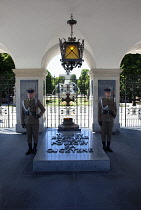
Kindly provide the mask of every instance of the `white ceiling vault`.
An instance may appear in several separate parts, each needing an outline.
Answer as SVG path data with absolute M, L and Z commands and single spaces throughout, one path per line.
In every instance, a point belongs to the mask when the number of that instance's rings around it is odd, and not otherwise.
M 65 0 L 0 0 L 0 52 L 8 52 L 12 57 L 15 63 L 17 69 L 26 68 L 45 68 L 48 63 L 55 55 L 59 53 L 59 38 L 67 38 L 70 34 L 70 26 L 66 24 L 69 18 L 72 13 L 78 24 L 74 26 L 74 36 L 85 39 L 85 44 L 84 57 L 91 68 L 107 68 L 112 69 L 119 68 L 121 61 L 125 54 L 129 52 L 134 53 L 140 53 L 141 45 L 141 0 Z

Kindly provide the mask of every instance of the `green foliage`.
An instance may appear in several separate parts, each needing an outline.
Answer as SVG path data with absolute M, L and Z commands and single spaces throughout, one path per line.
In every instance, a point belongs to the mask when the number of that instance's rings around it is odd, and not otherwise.
M 122 74 L 121 72 L 122 77 L 127 77 L 129 75 L 141 75 L 141 54 L 126 54 L 123 59 L 121 63 L 121 64 L 120 68 L 123 69 Z
M 47 70 L 48 76 L 47 74 L 46 81 L 46 94 L 52 94 L 52 92 L 54 88 L 52 81 L 52 77 L 50 72 Z
M 53 93 L 53 91 L 58 83 L 64 83 L 65 79 L 65 77 L 64 76 L 56 77 L 56 78 L 52 76 L 50 72 L 47 70 L 48 74 L 46 78 L 46 94 L 48 94 L 48 95 Z
M 8 79 L 12 79 L 10 78 L 15 76 L 15 75 L 12 70 L 13 69 L 15 69 L 15 66 L 13 61 L 10 55 L 6 53 L 0 53 L 0 77 L 2 78 L 4 77 Z
M 141 97 L 141 90 L 140 92 L 141 86 L 141 55 L 139 54 L 128 54 L 126 55 L 125 55 L 121 63 L 121 64 L 120 68 L 123 69 L 120 76 L 120 91 L 121 96 L 122 96 L 126 95 L 128 102 L 130 99 L 130 102 L 136 100 L 136 96 L 139 97 Z
M 59 83 L 64 83 L 65 81 L 65 77 L 63 76 L 58 76 L 60 77 L 56 77 L 55 80 L 55 84 L 57 85 Z
M 12 70 L 13 69 L 15 69 L 15 66 L 13 61 L 10 55 L 6 53 L 0 53 L 0 107 L 1 105 L 3 100 L 6 100 L 7 102 L 7 99 L 9 96 L 14 94 L 13 91 L 13 89 L 15 85 L 15 75 Z
M 78 80 L 77 81 L 76 76 L 75 74 L 71 75 L 70 80 L 70 82 L 72 82 L 76 83 L 78 87 L 80 90 L 81 94 L 87 95 L 88 97 L 89 93 L 89 84 L 90 78 L 88 74 L 89 69 L 83 69 L 81 72 L 81 74 Z M 47 95 L 51 94 L 55 94 L 57 92 L 58 94 L 59 90 L 60 89 L 56 89 L 59 88 L 58 84 L 61 83 L 65 84 L 64 83 L 65 81 L 65 77 L 63 76 L 57 77 L 53 77 L 49 71 L 47 69 L 48 74 L 46 78 L 46 93 Z
M 82 69 L 81 74 L 77 82 L 78 87 L 80 90 L 81 94 L 88 95 L 89 93 L 89 86 L 90 76 L 88 74 L 89 70 L 87 69 Z
M 77 79 L 75 74 L 72 74 L 70 78 L 70 81 L 76 83 L 76 79 Z

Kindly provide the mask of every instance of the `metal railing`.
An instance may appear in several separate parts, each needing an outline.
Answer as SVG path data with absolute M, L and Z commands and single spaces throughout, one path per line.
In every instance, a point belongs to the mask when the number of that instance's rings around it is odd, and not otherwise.
M 48 102 L 46 106 L 46 127 L 58 128 L 58 125 L 62 124 L 63 120 L 63 118 L 65 118 L 67 111 L 68 107 L 64 105 L 65 106 L 60 105 L 59 100 L 60 102 L 60 98 L 56 96 L 52 95 L 53 96 L 47 96 L 46 98 Z M 89 101 L 86 96 L 78 96 L 76 100 L 77 100 L 75 104 L 70 106 L 69 107 L 70 117 L 72 117 L 74 123 L 79 125 L 79 127 L 84 128 L 88 128 L 89 126 Z
M 15 127 L 16 121 L 16 110 L 15 103 L 16 105 L 15 90 L 15 78 L 8 79 L 4 78 L 1 78 L 0 81 L 0 128 L 11 128 Z

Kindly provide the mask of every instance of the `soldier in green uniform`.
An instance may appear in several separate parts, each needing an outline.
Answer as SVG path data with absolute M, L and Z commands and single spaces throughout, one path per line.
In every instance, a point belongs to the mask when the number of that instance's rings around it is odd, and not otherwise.
M 105 88 L 104 91 L 105 98 L 103 98 L 99 101 L 98 108 L 98 120 L 99 124 L 101 127 L 101 136 L 103 147 L 104 150 L 107 151 L 112 152 L 112 149 L 110 147 L 112 132 L 113 127 L 114 123 L 114 119 L 116 116 L 117 111 L 116 104 L 114 100 L 115 99 L 111 97 L 111 89 L 109 88 Z
M 43 114 L 45 112 L 45 108 L 44 107 L 39 100 L 35 99 L 34 96 L 35 94 L 33 89 L 28 89 L 27 92 L 27 99 L 25 99 L 22 103 L 21 121 L 22 127 L 25 128 L 26 128 L 27 134 L 28 150 L 26 153 L 26 155 L 28 155 L 32 153 L 36 154 L 37 151 L 38 137 L 39 123 L 39 119 Z M 34 144 L 32 149 L 32 147 L 32 136 L 34 140 Z M 38 109 L 40 109 L 40 111 L 38 114 Z

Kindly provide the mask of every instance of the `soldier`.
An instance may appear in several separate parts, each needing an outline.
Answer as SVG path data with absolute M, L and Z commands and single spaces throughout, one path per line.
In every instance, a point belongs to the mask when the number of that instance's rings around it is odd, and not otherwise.
M 105 91 L 104 96 L 105 94 L 105 98 L 103 98 L 99 101 L 98 108 L 98 120 L 99 124 L 101 127 L 101 137 L 104 151 L 107 151 L 112 152 L 112 149 L 110 147 L 112 132 L 113 127 L 114 123 L 114 119 L 116 116 L 117 111 L 116 104 L 113 97 L 112 99 L 111 96 L 111 89 L 109 88 L 105 88 L 104 91 Z
M 26 155 L 28 155 L 32 153 L 36 154 L 37 150 L 38 138 L 39 122 L 39 118 L 42 116 L 45 111 L 45 109 L 44 107 L 39 100 L 35 99 L 34 96 L 35 95 L 34 90 L 30 88 L 26 91 L 27 93 L 27 99 L 25 99 L 22 103 L 21 121 L 22 127 L 25 128 L 26 128 L 27 134 L 28 150 L 26 153 Z M 32 148 L 32 135 L 34 139 L 34 145 L 32 150 Z M 38 108 L 40 109 L 40 113 L 38 113 Z

